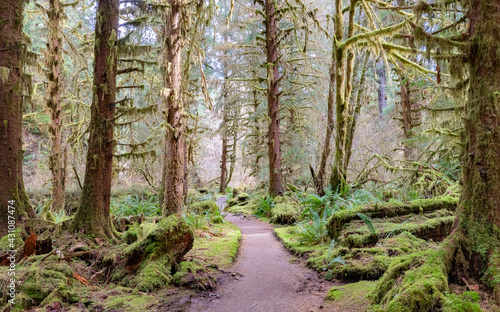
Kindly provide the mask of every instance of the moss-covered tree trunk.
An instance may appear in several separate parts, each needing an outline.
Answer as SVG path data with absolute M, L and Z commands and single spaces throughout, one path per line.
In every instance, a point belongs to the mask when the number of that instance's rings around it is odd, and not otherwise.
M 344 163 L 344 172 L 347 172 L 351 157 L 352 153 L 352 147 L 354 139 L 354 135 L 356 128 L 357 122 L 360 112 L 362 104 L 363 85 L 364 85 L 366 74 L 368 68 L 367 64 L 370 57 L 370 52 L 367 50 L 364 61 L 362 66 L 361 75 L 357 84 L 357 88 L 356 101 L 355 105 L 351 105 L 350 108 L 349 115 L 352 116 L 349 124 L 347 129 L 346 136 L 345 149 L 343 165 Z M 356 73 L 358 68 L 357 65 L 353 73 Z
M 224 52 L 223 64 L 224 72 L 224 79 L 222 89 L 222 99 L 223 103 L 222 112 L 223 116 L 222 131 L 222 141 L 221 164 L 221 169 L 220 180 L 219 193 L 224 193 L 227 183 L 227 162 L 228 146 L 229 118 L 229 114 L 228 110 L 230 109 L 228 103 L 228 86 L 227 82 L 228 76 L 228 68 L 227 59 L 228 55 L 227 48 Z M 224 38 L 224 43 L 228 42 L 226 35 Z
M 49 0 L 49 8 L 47 12 L 48 22 L 48 28 L 47 49 L 45 53 L 45 64 L 47 72 L 46 74 L 48 82 L 46 99 L 46 103 L 51 115 L 51 119 L 49 124 L 49 128 L 51 147 L 49 159 L 49 166 L 52 176 L 52 211 L 58 211 L 64 208 L 65 199 L 64 195 L 65 173 L 63 163 L 62 142 L 62 120 L 61 97 L 62 86 L 61 83 L 61 71 L 63 63 L 63 41 L 60 23 L 63 12 L 61 4 L 59 0 Z
M 119 0 L 99 0 L 98 4 L 95 29 L 95 50 L 93 88 L 93 97 L 91 107 L 91 118 L 89 130 L 89 141 L 86 162 L 86 170 L 80 205 L 71 225 L 71 231 L 82 231 L 87 234 L 103 237 L 114 238 L 114 232 L 111 221 L 110 212 L 110 205 L 113 157 L 115 142 L 113 138 L 116 96 L 117 47 Z
M 341 185 L 345 184 L 347 177 L 347 172 L 348 164 L 344 164 L 347 134 L 349 126 L 349 104 L 352 88 L 352 72 L 354 59 L 354 55 L 353 51 L 348 50 L 341 44 L 344 38 L 343 25 L 342 0 L 335 0 L 335 9 L 334 26 L 335 30 L 333 47 L 336 66 L 335 70 L 336 94 L 335 98 L 336 110 L 336 127 L 335 150 L 334 161 L 330 179 L 330 184 L 333 190 L 339 189 Z M 349 9 L 349 19 L 348 24 L 347 39 L 351 38 L 354 33 L 354 18 L 356 3 L 352 0 Z
M 466 112 L 465 125 L 465 150 L 463 162 L 462 192 L 457 212 L 457 218 L 454 228 L 465 236 L 470 254 L 466 255 L 469 261 L 468 270 L 480 275 L 485 272 L 484 280 L 493 289 L 496 300 L 500 304 L 500 22 L 500 0 L 470 0 L 470 33 L 471 37 L 469 59 L 470 67 L 468 101 L 465 108 Z
M 317 193 L 321 196 L 325 195 L 324 188 L 324 182 L 326 171 L 326 167 L 327 161 L 331 151 L 331 143 L 333 130 L 335 126 L 334 116 L 335 94 L 336 77 L 335 72 L 335 42 L 332 48 L 332 63 L 330 69 L 330 73 L 329 90 L 327 104 L 327 121 L 325 139 L 321 156 L 320 163 L 318 168 L 317 175 L 313 177 L 314 181 L 314 186 Z
M 267 71 L 267 93 L 269 125 L 268 126 L 268 147 L 269 169 L 269 194 L 272 196 L 277 196 L 283 193 L 284 190 L 282 182 L 281 159 L 280 133 L 279 100 L 279 84 L 278 59 L 278 48 L 279 44 L 277 41 L 278 33 L 277 18 L 275 10 L 275 1 L 269 0 L 265 0 L 265 13 L 266 17 L 265 30 L 266 37 Z
M 168 215 L 176 213 L 180 215 L 183 204 L 184 172 L 186 147 L 184 107 L 182 97 L 182 92 L 181 88 L 182 80 L 181 56 L 183 43 L 182 32 L 182 11 L 184 4 L 184 0 L 171 0 L 167 2 L 170 6 L 167 13 L 165 25 L 165 32 L 163 54 L 165 71 L 164 86 L 164 98 L 167 114 L 166 151 L 164 161 L 166 162 L 165 179 L 165 188 L 163 208 L 164 214 Z
M 383 62 L 379 62 L 376 71 L 378 78 L 378 84 L 379 82 L 378 91 L 378 101 L 379 117 L 382 117 L 383 113 L 383 110 L 387 107 L 386 90 L 386 70 L 385 65 Z
M 15 217 L 18 222 L 23 218 L 32 218 L 36 217 L 33 209 L 30 205 L 25 191 L 22 170 L 23 155 L 22 144 L 22 120 L 23 58 L 26 52 L 26 45 L 23 39 L 23 16 L 24 2 L 17 0 L 5 0 L 0 2 L 0 22 L 2 26 L 0 33 L 0 236 L 6 235 L 8 227 L 9 216 Z M 9 209 L 9 200 L 12 205 L 16 210 Z M 13 211 L 12 216 L 8 211 Z

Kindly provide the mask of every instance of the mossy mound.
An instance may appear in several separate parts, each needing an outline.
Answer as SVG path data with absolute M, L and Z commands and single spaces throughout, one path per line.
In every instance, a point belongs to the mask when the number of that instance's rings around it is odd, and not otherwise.
M 299 221 L 300 221 L 300 214 L 299 209 L 297 204 L 293 202 L 287 202 L 283 203 L 279 203 L 274 206 L 271 210 L 271 222 L 279 224 L 287 225 L 291 225 Z
M 215 201 L 211 200 L 204 200 L 206 201 L 202 201 L 196 202 L 194 203 L 189 206 L 189 210 L 190 210 L 198 214 L 204 213 L 206 212 L 213 211 L 217 210 L 217 205 Z
M 192 248 L 194 239 L 193 234 L 186 223 L 179 216 L 173 215 L 162 220 L 157 224 L 142 227 L 131 230 L 129 237 L 138 237 L 138 239 L 126 248 L 123 252 L 124 265 L 118 268 L 112 276 L 112 281 L 116 282 L 123 286 L 135 287 L 144 292 L 150 292 L 164 287 L 171 281 L 171 274 L 177 264 L 181 262 L 184 255 Z
M 16 285 L 16 295 L 12 311 L 23 311 L 33 306 L 40 305 L 44 305 L 56 302 L 72 303 L 81 302 L 86 293 L 86 288 L 74 276 L 74 271 L 70 264 L 56 255 L 47 257 L 43 262 L 37 261 L 29 264 L 17 265 L 15 279 L 23 282 Z M 10 278 L 7 267 L 0 267 L 0 284 L 7 286 Z M 0 300 L 0 310 L 4 311 L 10 304 L 6 301 L 10 298 L 5 293 Z M 7 287 L 4 287 L 2 291 L 7 291 Z
M 216 279 L 210 274 L 206 268 L 194 262 L 186 262 L 181 262 L 177 271 L 173 276 L 172 280 L 175 284 L 201 290 L 210 290 L 215 288 L 216 284 Z
M 428 199 L 422 199 L 416 200 L 406 203 L 388 203 L 376 204 L 359 207 L 354 209 L 344 210 L 334 213 L 329 220 L 327 227 L 329 236 L 333 238 L 340 236 L 342 230 L 345 225 L 354 220 L 358 219 L 358 213 L 362 213 L 368 215 L 373 218 L 396 217 L 411 214 L 422 214 L 444 209 L 451 211 L 455 211 L 459 199 L 452 197 L 440 197 L 442 198 Z
M 358 281 L 360 282 L 350 283 L 345 285 L 332 287 L 329 291 L 326 297 L 325 307 L 325 311 L 368 311 L 371 303 L 368 296 L 370 292 L 375 286 L 377 282 L 369 281 Z
M 232 207 L 237 205 L 242 206 L 248 204 L 250 200 L 250 196 L 246 193 L 240 193 L 235 197 L 231 199 L 228 200 L 228 207 Z

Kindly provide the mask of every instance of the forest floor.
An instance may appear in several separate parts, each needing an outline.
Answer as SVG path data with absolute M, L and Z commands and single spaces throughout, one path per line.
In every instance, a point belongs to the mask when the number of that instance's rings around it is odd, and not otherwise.
M 315 272 L 307 268 L 289 253 L 273 234 L 273 226 L 253 217 L 241 216 L 230 214 L 225 219 L 241 228 L 242 241 L 237 260 L 230 269 L 233 273 L 223 277 L 220 282 L 218 289 L 213 293 L 205 293 L 192 299 L 192 304 L 188 311 L 215 311 L 219 312 L 232 311 L 298 311 L 319 311 L 325 308 L 324 299 L 333 284 L 323 279 Z M 216 201 L 220 205 L 225 202 L 225 196 Z

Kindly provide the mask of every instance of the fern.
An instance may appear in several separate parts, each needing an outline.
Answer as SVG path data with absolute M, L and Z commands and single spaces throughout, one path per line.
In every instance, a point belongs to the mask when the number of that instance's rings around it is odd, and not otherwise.
M 368 216 L 362 213 L 357 213 L 357 214 L 360 218 L 367 226 L 371 234 L 374 235 L 376 234 L 376 230 L 372 221 Z

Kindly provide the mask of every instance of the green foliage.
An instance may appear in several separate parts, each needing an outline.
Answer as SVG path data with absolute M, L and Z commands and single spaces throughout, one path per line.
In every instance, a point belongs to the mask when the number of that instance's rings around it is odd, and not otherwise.
M 53 217 L 56 224 L 60 223 L 71 218 L 70 216 L 66 214 L 65 210 L 60 210 L 53 213 L 52 214 Z
M 325 213 L 322 217 L 315 211 L 311 212 L 312 219 L 308 221 L 297 222 L 297 234 L 301 243 L 308 245 L 314 245 L 324 241 L 328 236 L 326 225 L 328 221 L 328 217 Z
M 123 199 L 118 201 L 112 200 L 111 205 L 111 213 L 115 216 L 119 217 L 123 217 L 143 214 L 146 216 L 157 216 L 161 215 L 161 209 L 159 206 L 158 199 L 156 195 L 149 196 L 142 194 L 140 195 L 129 195 Z
M 453 294 L 449 294 L 445 295 L 443 302 L 443 307 L 442 312 L 478 312 L 483 311 L 478 304 L 480 297 L 476 292 L 472 291 L 467 291 L 460 295 Z
M 254 214 L 259 217 L 270 217 L 272 208 L 276 205 L 273 198 L 272 197 L 268 195 L 264 196 L 260 195 L 256 195 L 256 208 Z
M 376 230 L 372 221 L 368 216 L 362 213 L 357 213 L 357 214 L 360 218 L 367 226 L 371 234 L 376 234 Z
M 211 218 L 204 214 L 197 214 L 193 212 L 189 212 L 191 213 L 183 213 L 181 216 L 186 224 L 188 225 L 190 229 L 194 231 L 207 228 L 208 224 L 208 220 L 209 222 Z

